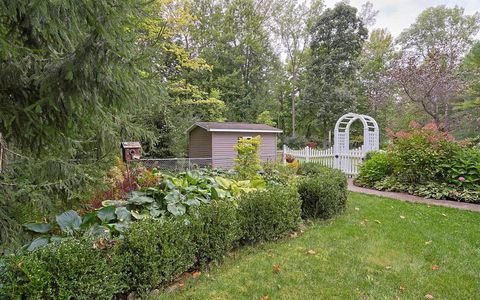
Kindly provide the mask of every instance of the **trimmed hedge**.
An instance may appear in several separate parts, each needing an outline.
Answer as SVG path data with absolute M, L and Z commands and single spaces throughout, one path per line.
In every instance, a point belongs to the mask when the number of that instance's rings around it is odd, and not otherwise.
M 330 218 L 344 211 L 346 206 L 347 196 L 347 183 L 346 176 L 338 170 L 324 168 L 321 172 L 306 178 L 299 183 L 298 190 L 302 202 L 301 206 L 303 218 L 326 219 Z
M 240 199 L 238 211 L 241 230 L 241 243 L 249 243 L 262 242 L 285 236 L 289 232 L 298 229 L 301 213 L 299 196 L 296 190 L 289 187 L 273 186 L 268 189 L 256 191 L 244 194 Z
M 111 299 L 113 295 L 126 288 L 122 275 L 122 264 L 118 256 L 112 255 L 116 247 L 111 242 L 103 240 L 69 238 L 64 241 L 47 245 L 33 252 L 16 256 L 6 256 L 5 261 L 5 268 L 2 275 L 2 284 L 1 295 L 7 298 L 18 299 Z
M 329 171 L 331 169 L 325 166 L 323 166 L 317 163 L 307 162 L 305 163 L 301 163 L 298 168 L 297 173 L 299 175 L 307 176 L 324 173 Z
M 170 217 L 162 219 L 145 219 L 129 223 L 129 227 L 118 240 L 111 240 L 73 237 L 38 248 L 34 251 L 6 257 L 0 267 L 0 298 L 31 299 L 110 299 L 117 294 L 123 294 L 135 291 L 143 295 L 153 288 L 164 287 L 182 273 L 193 268 L 202 268 L 212 261 L 220 261 L 238 242 L 247 243 L 262 242 L 279 238 L 298 228 L 301 218 L 301 204 L 298 192 L 295 188 L 276 185 L 264 190 L 258 190 L 243 194 L 238 200 L 238 206 L 228 201 L 215 201 L 192 208 L 187 216 L 179 217 Z
M 213 201 L 208 205 L 202 205 L 196 209 L 191 213 L 193 225 L 193 242 L 196 246 L 196 266 L 202 268 L 212 261 L 219 261 L 233 248 L 239 236 L 239 226 L 236 209 L 233 204 L 225 201 Z
M 161 220 L 147 219 L 132 223 L 130 228 L 125 234 L 123 242 L 119 246 L 117 255 L 124 259 L 124 274 L 126 274 L 126 280 L 128 287 L 132 290 L 138 291 L 142 294 L 155 287 L 164 285 L 170 282 L 182 273 L 194 265 L 196 248 L 192 241 L 192 227 L 184 218 L 172 218 Z

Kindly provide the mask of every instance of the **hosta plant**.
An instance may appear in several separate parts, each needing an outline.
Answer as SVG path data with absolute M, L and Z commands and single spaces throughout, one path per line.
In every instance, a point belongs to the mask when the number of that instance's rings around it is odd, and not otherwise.
M 87 234 L 95 236 L 111 237 L 122 234 L 131 221 L 151 218 L 158 219 L 171 215 L 176 216 L 186 215 L 190 207 L 197 207 L 203 204 L 210 204 L 212 200 L 227 201 L 236 207 L 236 199 L 240 194 L 260 189 L 265 187 L 265 181 L 261 179 L 238 181 L 219 176 L 215 172 L 197 170 L 190 172 L 190 171 L 174 175 L 165 173 L 154 175 L 162 179 L 156 186 L 143 188 L 142 190 L 130 192 L 125 199 L 106 200 L 102 202 L 102 207 L 80 216 L 76 211 L 70 210 L 61 214 L 56 217 L 56 224 L 42 223 L 30 223 L 24 225 L 26 229 L 40 235 L 26 247 L 30 252 L 41 246 L 68 236 L 73 236 Z

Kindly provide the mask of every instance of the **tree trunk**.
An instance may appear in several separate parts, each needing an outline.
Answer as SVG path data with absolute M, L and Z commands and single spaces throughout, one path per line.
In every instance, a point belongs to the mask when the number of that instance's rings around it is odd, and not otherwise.
M 295 106 L 295 93 L 292 93 L 292 106 L 291 110 L 292 116 L 292 136 L 294 136 L 296 135 L 295 124 L 295 117 L 296 113 Z
M 449 109 L 450 111 L 449 106 L 447 102 L 445 106 L 444 124 L 444 128 L 445 132 L 448 132 L 449 130 L 450 122 L 449 117 L 450 119 L 449 111 Z

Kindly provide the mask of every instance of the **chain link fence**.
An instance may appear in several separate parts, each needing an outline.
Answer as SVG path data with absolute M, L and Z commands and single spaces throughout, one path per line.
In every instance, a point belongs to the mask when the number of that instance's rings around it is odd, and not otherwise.
M 195 169 L 201 168 L 212 167 L 212 158 L 163 158 L 159 159 L 151 158 L 146 158 L 144 159 L 140 159 L 136 161 L 144 166 L 149 169 L 156 168 L 160 170 L 165 170 L 169 171 L 178 172 Z

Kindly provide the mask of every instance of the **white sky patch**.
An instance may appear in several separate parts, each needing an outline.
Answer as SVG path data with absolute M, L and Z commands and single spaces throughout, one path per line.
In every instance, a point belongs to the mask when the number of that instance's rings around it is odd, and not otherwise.
M 426 0 L 369 0 L 373 5 L 374 10 L 378 10 L 379 12 L 376 18 L 376 23 L 371 27 L 376 28 L 386 28 L 391 32 L 394 37 L 398 37 L 401 32 L 415 22 L 418 15 L 425 9 L 429 7 L 443 5 L 449 7 L 453 7 L 456 5 L 465 9 L 465 13 L 470 15 L 480 11 L 480 0 Z M 368 0 L 350 0 L 349 3 L 358 9 Z M 327 7 L 332 8 L 339 0 L 324 0 Z M 477 36 L 477 39 L 480 38 L 480 32 Z

